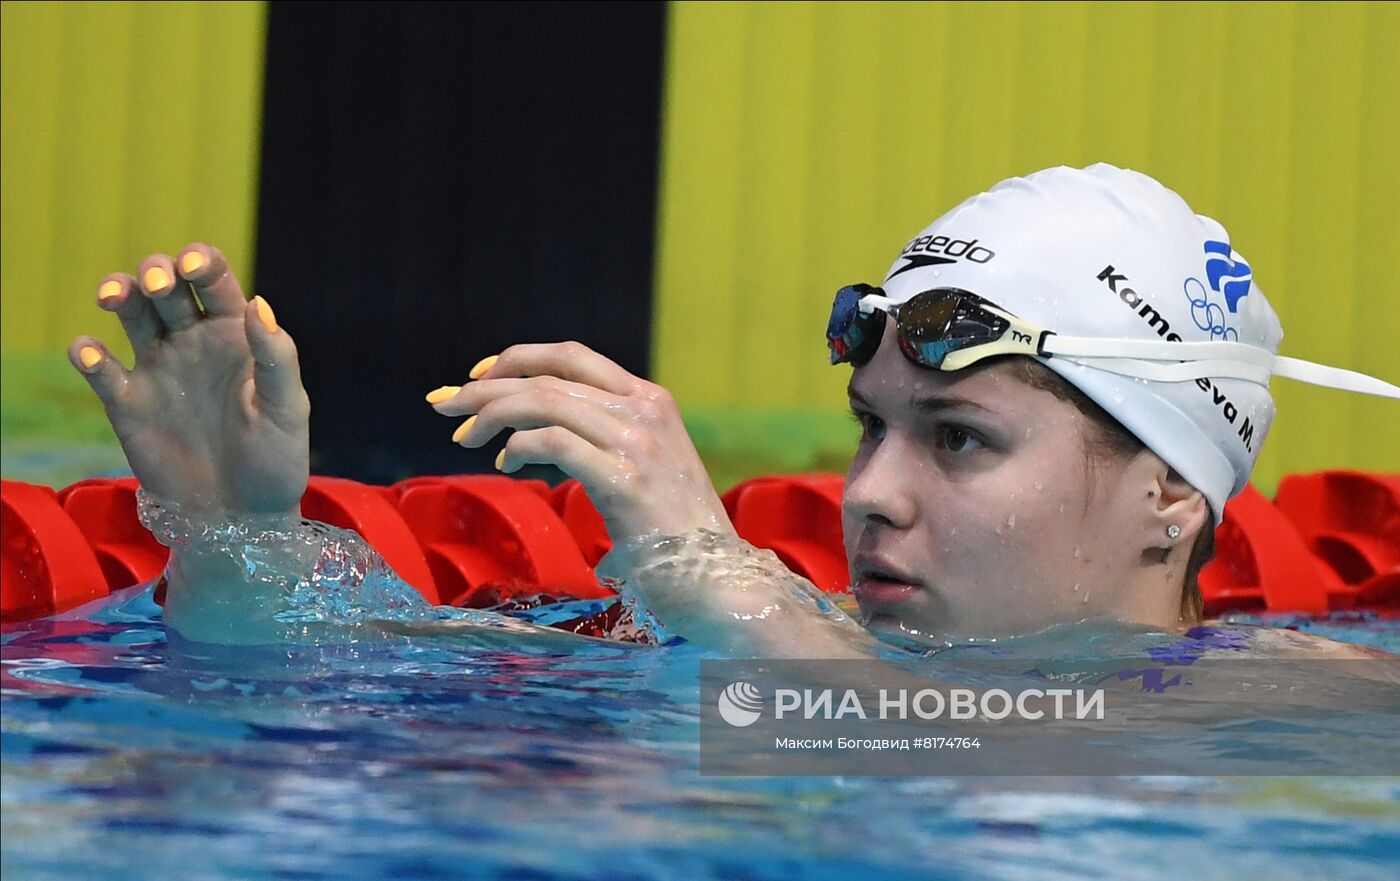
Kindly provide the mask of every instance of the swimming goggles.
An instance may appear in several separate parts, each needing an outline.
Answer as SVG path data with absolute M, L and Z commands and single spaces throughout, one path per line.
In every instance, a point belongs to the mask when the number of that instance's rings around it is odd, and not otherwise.
M 1317 385 L 1400 399 L 1400 387 L 1360 373 L 1279 355 L 1260 347 L 1234 341 L 1180 342 L 1067 336 L 1033 325 L 966 290 L 948 287 L 926 290 L 901 303 L 892 302 L 881 288 L 856 283 L 842 288 L 836 294 L 826 332 L 831 364 L 848 363 L 858 367 L 868 362 L 878 349 L 888 316 L 895 320 L 900 351 L 915 365 L 942 371 L 958 371 L 989 357 L 1015 355 L 1062 357 L 1080 364 L 1136 378 L 1166 382 L 1183 382 L 1206 378 L 1233 378 L 1267 386 L 1271 376 L 1281 376 Z

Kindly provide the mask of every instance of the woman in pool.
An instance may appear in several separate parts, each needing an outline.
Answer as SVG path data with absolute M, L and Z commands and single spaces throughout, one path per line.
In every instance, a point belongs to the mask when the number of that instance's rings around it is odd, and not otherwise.
M 833 361 L 855 365 L 848 394 L 863 433 L 844 487 L 843 527 L 859 623 L 829 606 L 812 586 L 737 538 L 668 393 L 578 343 L 519 345 L 477 363 L 465 385 L 437 388 L 427 399 L 441 414 L 466 418 L 452 440 L 474 448 L 513 428 L 496 466 L 508 473 L 527 463 L 551 463 L 583 482 L 618 546 L 609 563 L 673 633 L 732 654 L 864 658 L 882 651 L 881 637 L 933 642 L 1018 635 L 1088 618 L 1109 618 L 1168 634 L 1186 632 L 1202 619 L 1196 574 L 1212 553 L 1211 535 L 1227 499 L 1244 488 L 1274 413 L 1267 383 L 1271 374 L 1395 397 L 1400 389 L 1368 377 L 1274 356 L 1282 334 L 1277 318 L 1220 224 L 1195 214 L 1176 194 L 1138 173 L 1100 165 L 1083 170 L 1059 168 L 1004 182 L 942 216 L 906 245 L 879 288 L 857 285 L 839 292 L 827 334 Z M 227 542 L 228 523 L 257 523 L 263 545 L 295 579 L 345 554 L 345 538 L 293 527 L 308 475 L 308 407 L 293 342 L 260 296 L 249 302 L 217 249 L 192 243 L 175 259 L 159 253 L 140 262 L 136 277 L 113 273 L 98 288 L 99 305 L 117 313 L 137 355 L 129 372 L 90 337 L 74 341 L 69 355 L 102 400 L 136 477 L 169 514 L 163 539 L 174 546 L 166 621 L 188 638 L 256 642 L 287 590 L 249 577 L 248 538 Z M 1309 639 L 1309 648 L 1336 653 L 1339 644 Z

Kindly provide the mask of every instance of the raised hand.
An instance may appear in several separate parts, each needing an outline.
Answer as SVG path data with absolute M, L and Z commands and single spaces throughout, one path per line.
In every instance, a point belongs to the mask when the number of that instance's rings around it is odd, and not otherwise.
M 475 381 L 463 387 L 446 386 L 427 395 L 437 412 L 455 417 L 475 413 L 459 427 L 452 439 L 466 447 L 480 447 L 504 429 L 516 429 L 497 461 L 497 468 L 510 473 L 525 464 L 551 463 L 581 481 L 602 516 L 615 543 L 650 533 L 680 534 L 703 528 L 728 533 L 734 530 L 667 390 L 634 376 L 609 359 L 576 342 L 512 346 L 497 357 L 484 360 L 470 374 Z
M 156 253 L 139 262 L 136 278 L 121 272 L 106 276 L 98 288 L 98 306 L 117 314 L 135 353 L 135 367 L 128 371 L 98 340 L 83 335 L 70 344 L 69 357 L 99 396 L 134 474 L 150 494 L 196 513 L 295 513 L 307 483 L 309 466 L 309 403 L 300 378 L 295 345 L 260 296 L 249 303 L 221 253 L 209 245 L 194 242 L 175 259 Z

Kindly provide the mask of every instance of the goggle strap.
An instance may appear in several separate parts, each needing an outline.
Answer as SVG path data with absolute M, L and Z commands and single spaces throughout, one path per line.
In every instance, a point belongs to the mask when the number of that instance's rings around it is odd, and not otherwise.
M 1176 383 L 1189 382 L 1202 378 L 1223 379 L 1239 379 L 1268 387 L 1270 375 L 1268 368 L 1232 360 L 1214 360 L 1208 359 L 1166 364 L 1158 362 L 1117 357 L 1102 358 L 1059 356 L 1078 364 L 1130 377 L 1160 382 Z
M 1321 386 L 1367 394 L 1400 399 L 1400 387 L 1371 376 L 1358 372 L 1285 356 L 1276 356 L 1273 371 L 1274 375 Z
M 1117 338 L 1072 337 L 1049 333 L 1042 342 L 1041 349 L 1046 354 L 1100 358 L 1128 358 L 1141 360 L 1174 362 L 1216 360 L 1236 361 L 1268 369 L 1272 367 L 1276 356 L 1264 348 L 1243 343 L 1226 341 L 1188 342 L 1161 342 L 1148 340 Z
M 890 312 L 895 303 L 887 297 L 873 294 L 867 294 L 858 300 L 858 308 L 860 313 L 864 315 L 870 314 L 877 310 Z
M 1202 378 L 1246 380 L 1267 387 L 1271 375 L 1336 389 L 1391 398 L 1400 399 L 1400 387 L 1368 375 L 1285 356 L 1271 356 L 1273 363 L 1271 369 L 1231 359 L 1206 359 L 1168 364 L 1118 357 L 1097 358 L 1061 356 L 1076 363 L 1131 377 L 1164 382 L 1187 382 Z
M 1041 330 L 1035 343 L 1037 354 L 1064 357 L 1077 363 L 1122 375 L 1162 382 L 1188 382 L 1203 378 L 1241 379 L 1268 387 L 1270 376 L 1278 376 L 1319 386 L 1391 398 L 1400 399 L 1400 387 L 1366 374 L 1275 354 L 1261 347 L 1233 341 L 1179 342 L 1065 336 Z M 869 314 L 878 309 L 889 313 L 896 304 L 886 296 L 867 294 L 858 301 L 861 314 Z M 1035 330 L 1006 313 L 1016 331 Z M 1010 332 L 1000 342 L 1011 343 Z

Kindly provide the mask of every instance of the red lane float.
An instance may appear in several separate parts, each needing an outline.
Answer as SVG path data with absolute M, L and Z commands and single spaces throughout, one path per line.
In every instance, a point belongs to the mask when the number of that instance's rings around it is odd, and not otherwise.
M 1331 605 L 1332 609 L 1371 608 L 1400 612 L 1400 476 L 1340 470 L 1284 477 L 1278 488 L 1276 505 L 1288 516 L 1312 551 L 1336 572 L 1342 583 L 1332 588 Z
M 57 494 L 63 508 L 86 538 L 104 572 L 108 593 L 155 578 L 164 570 L 170 552 L 138 520 L 136 493 L 139 486 L 135 478 L 100 478 L 80 481 L 67 487 Z
M 600 515 L 575 480 L 550 489 L 545 483 L 493 475 L 413 478 L 391 487 L 375 487 L 335 478 L 312 477 L 301 509 L 306 516 L 358 531 L 400 575 L 433 602 L 479 606 L 530 596 L 597 598 L 613 593 L 598 583 L 593 569 L 612 546 Z M 1274 505 L 1251 488 L 1228 504 L 1217 538 L 1217 557 L 1200 575 L 1209 614 L 1233 610 L 1312 613 L 1351 609 L 1400 613 L 1400 476 L 1338 471 L 1284 478 Z M 156 575 L 168 554 L 137 522 L 134 479 L 80 481 L 57 494 L 50 488 L 4 480 L 3 599 L 0 616 L 8 621 L 53 614 Z M 735 487 L 722 498 L 739 534 L 757 546 L 771 548 L 789 566 L 827 591 L 844 591 L 848 584 L 840 521 L 842 477 L 830 474 L 754 478 Z
M 423 550 L 413 531 L 396 509 L 394 502 L 395 494 L 386 487 L 378 487 L 340 478 L 312 476 L 301 502 L 301 512 L 304 517 L 355 531 L 377 550 L 398 576 L 419 591 L 428 601 L 436 604 L 443 601 Z
M 1199 581 L 1208 614 L 1213 615 L 1227 610 L 1248 611 L 1283 611 L 1320 614 L 1328 611 L 1328 595 L 1341 584 L 1333 571 L 1310 553 L 1296 530 L 1283 513 L 1251 486 L 1226 504 L 1222 525 L 1217 529 L 1215 559 L 1201 570 Z
M 86 538 L 60 505 L 57 495 L 51 488 L 15 481 L 0 481 L 0 621 L 16 621 L 56 614 L 105 595 L 107 591 L 104 573 Z
M 545 593 L 581 598 L 606 597 L 614 593 L 600 585 L 568 529 L 550 505 L 548 487 L 541 482 L 517 480 L 506 476 L 485 475 L 438 478 L 415 478 L 396 485 L 398 509 L 424 549 L 443 602 L 456 606 L 486 607 L 523 594 Z
M 604 520 L 587 495 L 581 483 L 576 480 L 569 480 L 555 487 L 550 495 L 550 502 L 555 511 L 563 521 L 589 566 L 596 567 L 600 560 L 612 549 L 612 541 L 606 530 Z
M 808 474 L 785 477 L 760 477 L 740 483 L 724 495 L 722 500 L 738 534 L 754 546 L 772 549 L 785 565 L 826 592 L 846 592 L 849 588 L 849 576 L 842 537 L 841 512 L 843 477 L 831 474 Z

